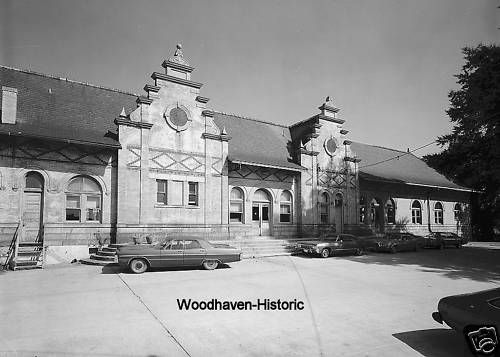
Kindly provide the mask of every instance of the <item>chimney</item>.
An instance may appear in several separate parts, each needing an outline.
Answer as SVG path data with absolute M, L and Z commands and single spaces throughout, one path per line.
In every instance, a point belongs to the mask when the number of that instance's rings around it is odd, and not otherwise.
M 17 89 L 8 87 L 2 86 L 1 111 L 0 119 L 2 124 L 16 124 L 17 106 Z

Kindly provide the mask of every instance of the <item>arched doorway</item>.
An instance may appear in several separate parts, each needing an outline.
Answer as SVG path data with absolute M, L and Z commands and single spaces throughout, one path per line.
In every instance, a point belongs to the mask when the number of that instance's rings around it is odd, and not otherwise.
M 271 235 L 272 208 L 270 195 L 266 191 L 262 189 L 258 189 L 253 195 L 252 206 L 252 226 L 254 227 L 254 231 L 260 236 L 264 236 Z
M 370 223 L 374 228 L 375 232 L 379 233 L 383 233 L 384 231 L 384 209 L 380 199 L 376 198 L 373 198 L 370 203 Z
M 41 241 L 41 230 L 43 222 L 43 202 L 44 180 L 42 175 L 37 172 L 32 171 L 27 173 L 25 177 L 25 182 L 23 196 L 23 207 L 22 218 L 24 227 L 24 231 L 21 237 L 21 241 L 26 242 L 37 242 Z
M 342 194 L 338 193 L 335 195 L 334 206 L 335 212 L 334 210 L 335 222 L 336 232 L 338 233 L 342 233 L 343 231 L 343 198 Z

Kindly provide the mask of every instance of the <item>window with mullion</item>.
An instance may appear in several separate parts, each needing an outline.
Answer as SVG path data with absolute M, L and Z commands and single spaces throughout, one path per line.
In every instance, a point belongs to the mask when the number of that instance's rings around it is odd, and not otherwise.
M 158 204 L 161 204 L 166 205 L 167 203 L 167 180 L 156 180 L 157 184 L 157 196 L 156 200 Z
M 191 206 L 198 206 L 199 196 L 198 191 L 199 193 L 198 186 L 198 182 L 188 182 L 189 188 L 188 205 Z

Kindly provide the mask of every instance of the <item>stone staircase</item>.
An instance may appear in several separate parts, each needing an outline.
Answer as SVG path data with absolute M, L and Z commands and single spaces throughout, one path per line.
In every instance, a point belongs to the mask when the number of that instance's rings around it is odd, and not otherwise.
M 112 263 L 117 263 L 116 251 L 117 251 L 116 245 L 111 244 L 109 245 L 100 247 L 96 253 L 92 253 L 89 258 L 83 259 L 80 260 L 80 263 L 90 265 L 99 265 L 103 266 Z

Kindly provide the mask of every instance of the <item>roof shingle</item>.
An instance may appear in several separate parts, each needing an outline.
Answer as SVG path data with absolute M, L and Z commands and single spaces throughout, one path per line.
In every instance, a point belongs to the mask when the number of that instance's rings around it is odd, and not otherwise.
M 11 135 L 37 137 L 56 140 L 71 141 L 79 143 L 115 147 L 121 147 L 114 134 L 110 136 L 108 132 L 116 133 L 116 126 L 113 122 L 124 106 L 127 113 L 136 108 L 136 95 L 116 90 L 105 88 L 31 72 L 0 66 L 0 85 L 18 89 L 17 102 L 17 113 L 16 124 L 0 124 L 0 133 Z

